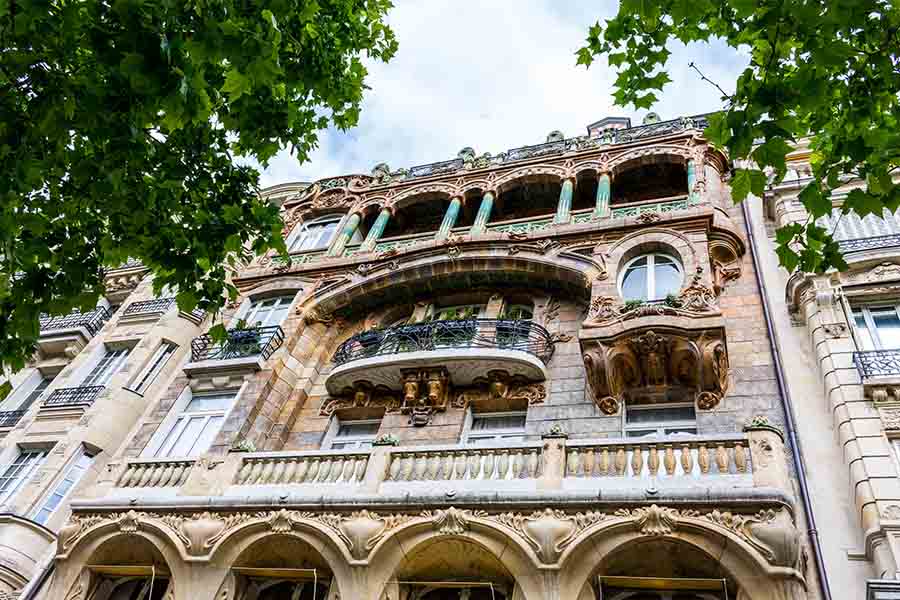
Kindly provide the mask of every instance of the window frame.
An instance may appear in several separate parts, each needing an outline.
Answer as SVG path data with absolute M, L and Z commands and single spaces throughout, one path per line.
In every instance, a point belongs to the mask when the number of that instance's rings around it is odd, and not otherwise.
M 677 293 L 683 287 L 685 274 L 684 266 L 680 260 L 673 255 L 665 252 L 646 252 L 638 255 L 626 262 L 618 276 L 617 287 L 619 294 L 625 301 L 638 300 L 645 302 L 657 302 L 665 299 L 666 295 Z M 657 257 L 664 257 L 672 261 L 680 277 L 680 280 L 676 288 L 659 298 L 653 298 L 656 286 L 656 277 L 655 270 Z M 645 293 L 648 299 L 634 298 L 626 297 L 623 287 L 624 282 L 627 275 L 632 266 L 641 259 L 647 259 L 646 272 L 646 280 Z
M 52 518 L 54 514 L 74 492 L 84 477 L 94 464 L 96 453 L 89 450 L 82 444 L 78 450 L 69 461 L 63 472 L 62 477 L 57 480 L 55 485 L 48 492 L 32 512 L 32 520 L 37 523 L 43 525 Z M 59 495 L 58 490 L 69 480 L 71 484 L 68 489 Z M 55 496 L 59 496 L 59 500 L 53 507 L 48 509 L 48 505 Z M 70 481 L 70 475 L 77 469 L 81 470 L 75 479 Z M 46 516 L 40 521 L 43 512 Z M 87 462 L 82 463 L 83 459 Z
M 878 328 L 871 313 L 872 309 L 877 310 L 893 309 L 900 322 L 900 303 L 892 302 L 874 302 L 863 304 L 849 305 L 849 317 L 854 333 L 854 340 L 858 350 L 862 351 L 883 350 L 895 350 L 900 349 L 900 345 L 896 348 L 891 348 L 885 347 L 878 332 Z M 872 341 L 872 348 L 867 348 L 863 342 L 865 338 L 863 337 L 864 333 L 857 324 L 857 310 L 861 313 L 866 326 L 865 332 Z
M 21 487 L 29 482 L 36 472 L 45 462 L 52 448 L 34 447 L 25 447 L 17 446 L 14 458 L 0 469 L 0 506 L 6 505 Z M 6 474 L 17 465 L 25 455 L 36 455 L 38 456 L 22 467 L 12 476 Z M 4 487 L 7 480 L 13 482 L 10 487 Z
M 113 377 L 122 371 L 134 346 L 114 346 L 102 345 L 92 363 L 86 366 L 79 379 L 78 387 L 89 387 L 98 386 L 105 387 Z M 108 356 L 114 356 L 108 362 L 104 363 Z
M 378 435 L 378 429 L 374 434 L 343 436 L 339 435 L 341 426 L 357 424 L 376 424 L 380 427 L 382 419 L 342 419 L 336 415 L 332 419 L 330 426 L 322 445 L 322 449 L 338 451 L 345 450 L 351 451 L 358 450 L 365 450 L 371 448 Z M 338 449 L 335 444 L 351 444 Z M 367 442 L 369 446 L 364 446 Z
M 489 446 L 502 443 L 509 438 L 519 438 L 511 443 L 523 443 L 526 435 L 527 421 L 527 410 L 498 411 L 486 412 L 474 412 L 470 407 L 467 413 L 464 427 L 460 442 L 466 446 L 481 445 Z M 486 419 L 512 416 L 520 416 L 524 417 L 521 429 L 508 429 L 476 430 L 474 426 L 476 419 Z
M 141 396 L 156 380 L 160 373 L 178 350 L 179 346 L 173 342 L 166 340 L 162 340 L 160 344 L 143 367 L 125 388 L 132 392 Z
M 221 431 L 231 413 L 237 405 L 246 383 L 239 388 L 195 392 L 187 385 L 178 399 L 169 410 L 149 442 L 141 453 L 141 458 L 158 459 L 186 459 L 195 458 L 208 451 L 216 437 Z M 185 455 L 167 454 L 176 446 L 179 439 L 190 422 L 192 418 L 204 417 L 204 422 L 200 430 L 202 434 L 211 419 L 222 416 L 222 424 L 213 436 L 209 446 L 201 450 Z M 187 412 L 188 407 L 193 399 L 205 396 L 221 395 L 229 393 L 233 396 L 230 405 L 223 409 Z M 179 428 L 180 419 L 186 415 L 184 424 Z M 163 454 L 163 449 L 168 446 L 168 452 Z
M 35 369 L 2 401 L 0 401 L 0 412 L 10 412 L 23 410 L 27 410 L 45 395 L 49 387 L 55 378 L 46 376 L 39 369 Z
M 288 237 L 287 243 L 288 253 L 295 253 L 310 252 L 328 249 L 340 230 L 346 215 L 327 215 L 305 222 L 298 223 Z M 307 248 L 295 247 L 296 246 L 302 246 L 306 241 L 306 235 L 317 228 L 323 230 L 334 222 L 335 227 L 322 246 L 320 239 L 323 231 L 314 236 L 316 241 L 312 247 Z M 299 244 L 298 245 L 298 240 L 302 240 Z
M 626 403 L 622 414 L 623 437 L 631 439 L 653 436 L 665 437 L 677 435 L 686 436 L 696 436 L 699 432 L 696 406 L 691 402 L 681 402 L 679 403 L 668 403 L 630 406 Z M 646 411 L 666 409 L 667 408 L 691 408 L 694 413 L 693 421 L 683 420 L 662 420 L 628 424 L 628 411 Z M 682 432 L 670 432 L 665 430 L 675 428 L 692 428 L 694 433 Z M 655 431 L 641 435 L 628 435 L 633 432 L 647 431 L 651 429 Z
M 249 298 L 242 304 L 232 321 L 231 328 L 236 327 L 239 322 L 244 321 L 248 328 L 260 327 L 281 326 L 288 314 L 297 294 L 295 290 L 288 294 L 269 295 Z M 264 321 L 254 322 L 251 319 L 255 317 L 265 304 L 273 300 L 277 301 Z M 278 309 L 285 307 L 283 314 L 277 323 L 269 321 L 273 315 L 278 314 Z

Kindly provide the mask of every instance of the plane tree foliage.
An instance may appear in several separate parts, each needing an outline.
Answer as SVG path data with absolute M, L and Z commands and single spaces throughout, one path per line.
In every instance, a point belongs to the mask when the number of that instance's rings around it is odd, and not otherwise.
M 811 151 L 812 177 L 804 183 L 798 197 L 810 215 L 807 222 L 787 225 L 776 231 L 779 262 L 788 270 L 821 273 L 831 268 L 846 269 L 846 264 L 830 232 L 816 225 L 816 219 L 832 212 L 832 192 L 856 177 L 865 182 L 865 187 L 849 191 L 842 206 L 845 213 L 882 215 L 882 210 L 896 211 L 900 205 L 900 187 L 897 182 L 900 153 L 900 3 L 890 0 L 621 0 L 616 16 L 590 27 L 585 45 L 577 52 L 577 63 L 589 66 L 600 56 L 617 72 L 613 97 L 618 105 L 650 108 L 671 79 L 665 69 L 674 44 L 722 42 L 748 56 L 750 62 L 734 83 L 706 81 L 721 90 L 724 109 L 712 115 L 705 134 L 712 142 L 727 151 L 736 164 L 731 180 L 732 198 L 738 203 L 751 194 L 761 198 L 768 183 L 782 180 L 787 172 L 786 157 L 798 143 L 808 139 Z M 719 83 L 735 91 L 727 94 Z
M 285 250 L 277 208 L 259 198 L 258 173 L 249 158 L 264 166 L 282 148 L 288 147 L 302 163 L 316 145 L 318 132 L 331 125 L 344 130 L 357 124 L 366 78 L 365 60 L 389 61 L 398 46 L 384 18 L 392 4 L 386 0 L 8 0 L 0 2 L 0 360 L 5 371 L 20 369 L 34 353 L 41 314 L 60 315 L 93 308 L 104 290 L 104 272 L 130 259 L 137 259 L 153 272 L 155 289 L 175 289 L 180 308 L 216 311 L 236 290 L 227 282 L 230 269 L 268 249 Z

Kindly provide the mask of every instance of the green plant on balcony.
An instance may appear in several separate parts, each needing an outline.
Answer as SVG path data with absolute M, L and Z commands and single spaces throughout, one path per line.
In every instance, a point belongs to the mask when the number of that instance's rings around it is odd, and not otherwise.
M 639 308 L 645 304 L 645 301 L 640 299 L 630 299 L 625 301 L 622 312 L 629 312 L 638 308 Z
M 683 306 L 683 302 L 681 298 L 674 294 L 668 294 L 664 300 L 664 305 L 674 308 L 680 308 Z
M 222 353 L 224 358 L 238 358 L 256 355 L 261 353 L 262 349 L 261 338 L 261 333 L 258 326 L 248 326 L 245 320 L 240 319 L 234 328 L 228 330 L 225 345 Z

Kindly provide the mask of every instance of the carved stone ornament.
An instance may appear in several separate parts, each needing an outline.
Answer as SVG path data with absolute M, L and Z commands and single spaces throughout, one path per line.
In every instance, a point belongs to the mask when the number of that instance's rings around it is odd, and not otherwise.
M 423 369 L 403 371 L 403 394 L 400 411 L 410 416 L 410 424 L 417 427 L 425 426 L 430 422 L 435 412 L 443 412 L 447 407 L 450 393 L 449 386 L 449 375 L 445 369 Z
M 656 402 L 695 401 L 702 411 L 716 407 L 728 389 L 729 367 L 723 331 L 717 329 L 708 331 L 667 331 L 664 335 L 651 330 L 634 333 L 626 332 L 606 340 L 583 342 L 583 357 L 587 381 L 598 407 L 606 414 L 617 414 L 621 402 L 651 403 Z
M 702 267 L 698 267 L 696 272 L 692 278 L 691 283 L 680 293 L 679 298 L 681 306 L 679 307 L 690 311 L 703 312 L 717 309 L 716 300 L 716 296 L 713 290 L 702 282 Z
M 883 428 L 887 431 L 893 431 L 900 430 L 900 408 L 883 408 L 879 410 L 883 424 Z
M 330 416 L 337 411 L 361 408 L 383 408 L 386 413 L 397 412 L 401 406 L 401 402 L 395 395 L 388 391 L 374 390 L 369 382 L 356 382 L 355 388 L 348 388 L 343 396 L 335 397 L 329 397 L 322 405 L 320 409 L 320 416 Z
M 542 561 L 547 564 L 553 564 L 558 561 L 562 553 L 580 531 L 607 518 L 603 512 L 592 511 L 570 515 L 560 510 L 548 508 L 526 515 L 510 512 L 494 515 L 489 518 L 509 527 L 521 535 L 534 549 Z
M 353 558 L 359 560 L 365 559 L 378 542 L 385 535 L 400 525 L 412 519 L 412 517 L 405 515 L 388 515 L 382 516 L 377 513 L 366 510 L 353 512 L 338 521 L 337 530 L 347 545 Z
M 900 278 L 900 264 L 888 262 L 884 262 L 869 270 L 864 277 L 865 281 L 874 282 L 883 281 Z
M 504 408 L 509 408 L 509 405 L 523 405 L 522 408 L 544 402 L 547 396 L 546 387 L 541 383 L 533 383 L 523 379 L 510 377 L 507 372 L 500 370 L 493 370 L 488 373 L 487 379 L 476 380 L 475 385 L 464 389 L 457 393 L 452 403 L 452 407 L 463 409 L 473 405 L 483 405 L 500 402 L 505 403 Z
M 643 224 L 650 224 L 659 222 L 662 218 L 658 212 L 644 212 L 635 218 L 637 222 Z
M 462 534 L 470 528 L 470 519 L 474 517 L 482 518 L 487 516 L 487 513 L 483 511 L 474 511 L 466 509 L 458 509 L 453 506 L 445 510 L 422 511 L 421 516 L 431 521 L 432 525 L 437 532 L 443 535 L 458 535 Z
M 835 322 L 833 323 L 829 323 L 823 324 L 823 330 L 829 337 L 834 339 L 846 337 L 848 335 L 849 331 L 847 324 L 843 322 Z
M 642 507 L 631 509 L 618 509 L 613 513 L 616 517 L 633 519 L 634 527 L 644 535 L 651 536 L 661 536 L 670 534 L 677 528 L 677 520 L 681 517 L 696 516 L 700 514 L 695 511 L 681 511 L 667 507 L 661 507 L 654 504 L 648 507 Z
M 872 400 L 876 406 L 889 405 L 900 405 L 900 385 L 890 384 L 866 384 L 864 387 L 864 396 Z
M 900 520 L 900 506 L 896 505 L 889 505 L 882 511 L 881 515 L 882 519 L 889 520 Z

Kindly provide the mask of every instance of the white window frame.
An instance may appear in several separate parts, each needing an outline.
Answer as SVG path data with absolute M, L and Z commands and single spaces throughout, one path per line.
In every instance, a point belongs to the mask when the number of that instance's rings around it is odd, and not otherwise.
M 79 378 L 78 386 L 88 387 L 89 386 L 106 386 L 111 378 L 120 372 L 123 368 L 132 350 L 132 346 L 119 346 L 113 347 L 102 345 L 99 349 L 91 363 L 87 365 Z M 110 355 L 116 355 L 107 362 L 103 363 Z
M 11 461 L 0 468 L 0 506 L 6 504 L 24 484 L 29 481 L 46 460 L 51 448 L 17 447 L 15 455 Z M 17 465 L 21 466 L 13 476 L 7 476 L 8 471 Z M 27 455 L 34 455 L 27 464 L 22 465 L 22 458 Z M 7 480 L 13 482 L 3 490 Z
M 522 438 L 526 436 L 527 416 L 527 411 L 508 411 L 476 413 L 468 409 L 461 439 L 461 444 L 470 445 L 491 445 L 502 443 L 509 438 Z M 511 416 L 525 416 L 525 421 L 520 429 L 500 429 L 474 430 L 474 420 L 484 418 L 508 417 Z M 522 442 L 523 438 L 514 442 L 517 443 Z
M 32 514 L 32 520 L 42 525 L 46 524 L 57 510 L 65 504 L 67 500 L 75 491 L 84 476 L 93 466 L 95 455 L 82 445 L 70 460 L 62 476 L 35 509 Z M 71 482 L 71 486 L 60 494 L 59 489 L 67 482 Z M 59 501 L 55 506 L 49 507 L 51 500 L 58 495 Z
M 289 253 L 309 252 L 327 249 L 341 230 L 345 219 L 345 215 L 327 215 L 306 222 L 302 222 L 297 224 L 289 236 L 286 244 Z M 327 240 L 323 243 L 321 239 L 322 231 L 326 226 L 332 223 L 336 225 Z M 313 246 L 305 248 L 299 248 L 310 239 L 314 239 Z M 307 238 L 308 234 L 320 229 L 319 233 L 313 235 Z
M 871 311 L 876 310 L 893 309 L 900 320 L 900 304 L 888 302 L 878 303 L 850 305 L 850 320 L 854 329 L 855 337 L 855 341 L 858 349 L 863 351 L 870 350 L 879 350 L 898 349 L 896 348 L 886 348 L 881 339 Z M 866 326 L 866 330 L 871 338 L 873 346 L 872 348 L 865 348 L 863 342 L 863 335 L 859 327 L 856 322 L 856 312 L 861 311 Z
M 171 456 L 161 453 L 165 446 L 174 446 L 168 442 L 179 426 L 179 418 L 186 414 L 206 417 L 204 425 L 213 417 L 222 416 L 223 427 L 229 416 L 237 405 L 247 384 L 246 383 L 240 387 L 222 390 L 215 390 L 194 393 L 189 386 L 185 387 L 178 399 L 172 406 L 141 454 L 143 458 L 168 458 L 172 459 L 193 458 L 207 452 L 209 447 L 188 456 Z M 230 406 L 221 411 L 199 411 L 195 413 L 184 413 L 187 407 L 193 398 L 205 395 L 216 395 L 224 393 L 233 393 L 233 398 Z M 178 429 L 179 433 L 183 431 L 189 419 Z M 173 438 L 177 441 L 177 435 Z M 221 431 L 221 427 L 216 435 Z
M 280 326 L 283 322 L 285 317 L 289 314 L 291 306 L 296 297 L 296 290 L 290 294 L 254 297 L 249 298 L 243 303 L 232 321 L 231 327 L 235 327 L 242 319 L 248 327 Z M 268 316 L 258 324 L 254 320 L 259 311 L 265 303 L 276 299 L 275 309 L 271 310 Z M 286 305 L 288 307 L 283 316 L 277 323 L 270 320 L 272 316 L 276 313 L 276 309 Z
M 487 306 L 486 304 L 478 303 L 468 303 L 466 304 L 462 304 L 446 306 L 440 306 L 432 305 L 433 310 L 430 316 L 426 318 L 426 320 L 435 321 L 443 320 L 438 318 L 441 314 L 452 310 L 467 309 L 475 307 L 479 309 L 471 315 L 468 319 L 476 319 L 483 318 L 486 312 Z
M 626 405 L 622 415 L 623 436 L 637 438 L 648 436 L 668 436 L 677 435 L 692 436 L 698 434 L 697 415 L 696 408 L 693 403 L 670 403 L 630 406 Z M 627 416 L 628 411 L 642 411 L 659 410 L 669 408 L 692 408 L 694 412 L 694 420 L 646 421 L 642 423 L 628 423 Z M 666 429 L 694 429 L 694 433 L 676 432 L 667 432 Z M 629 436 L 630 432 L 648 432 L 641 436 Z M 655 430 L 651 434 L 650 430 Z
M 349 436 L 339 436 L 339 432 L 342 425 L 365 424 L 377 424 L 380 426 L 382 419 L 354 419 L 342 420 L 336 415 L 334 415 L 321 445 L 324 450 L 356 450 L 369 448 L 377 438 L 378 433 L 372 434 Z M 336 448 L 334 444 L 345 444 L 344 448 Z M 370 445 L 362 446 L 367 443 Z
M 684 268 L 681 262 L 677 258 L 670 254 L 663 252 L 651 252 L 641 254 L 633 258 L 626 263 L 622 269 L 618 277 L 618 290 L 621 297 L 626 300 L 637 300 L 637 298 L 626 298 L 623 288 L 624 279 L 632 265 L 642 259 L 647 259 L 646 269 L 647 273 L 645 292 L 649 301 L 658 301 L 666 297 L 654 298 L 656 285 L 655 278 L 655 269 L 656 257 L 660 256 L 671 260 L 675 266 L 680 276 L 681 280 L 676 289 L 669 293 L 677 293 L 684 282 Z
M 155 381 L 168 362 L 178 350 L 178 345 L 167 340 L 162 340 L 156 350 L 140 371 L 125 388 L 141 396 Z
M 46 393 L 48 387 L 52 384 L 53 378 L 44 376 L 38 369 L 34 369 L 0 404 L 0 412 L 8 412 L 20 410 L 26 410 L 31 406 L 38 402 Z M 36 393 L 43 383 L 46 383 L 40 393 L 34 397 L 31 401 L 26 403 L 29 397 Z

